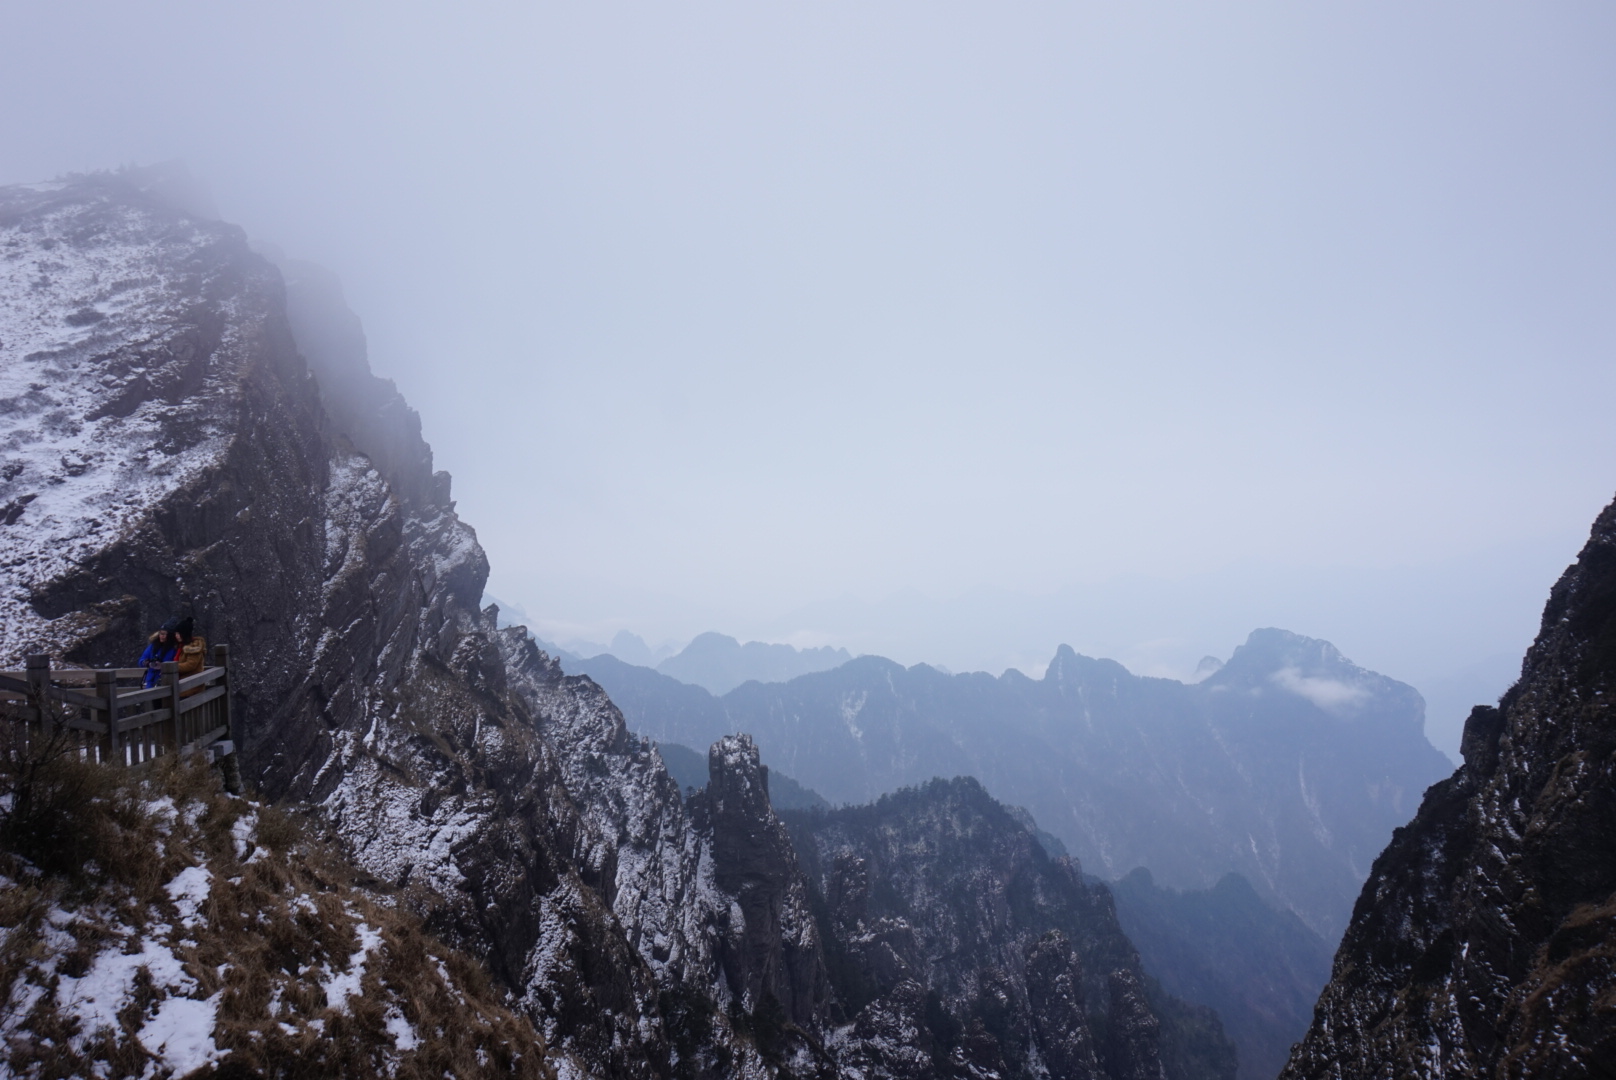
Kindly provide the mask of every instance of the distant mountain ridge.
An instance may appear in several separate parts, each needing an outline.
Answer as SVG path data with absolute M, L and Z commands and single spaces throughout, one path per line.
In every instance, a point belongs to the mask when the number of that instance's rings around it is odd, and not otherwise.
M 789 645 L 753 641 L 742 644 L 732 637 L 717 632 L 707 632 L 697 636 L 679 653 L 658 663 L 655 670 L 720 696 L 749 681 L 768 683 L 785 682 L 802 675 L 833 669 L 853 659 L 846 649 L 827 647 L 799 649 Z
M 665 655 L 668 645 L 654 652 L 641 637 L 626 630 L 617 632 L 609 646 L 593 642 L 570 642 L 571 648 L 538 639 L 539 646 L 573 670 L 584 671 L 591 665 L 615 662 L 660 673 L 689 686 L 699 687 L 720 696 L 747 682 L 779 683 L 804 675 L 833 669 L 853 659 L 848 650 L 829 646 L 799 649 L 787 644 L 750 641 L 743 644 L 736 639 L 718 632 L 702 632 L 675 654 Z
M 1353 665 L 1328 643 L 1277 629 L 1256 630 L 1225 664 L 1195 684 L 1134 676 L 1117 662 L 1083 657 L 1062 645 L 1040 681 L 1016 672 L 949 675 L 923 664 L 908 668 L 870 655 L 783 684 L 743 684 L 721 698 L 653 671 L 601 656 L 572 666 L 605 686 L 633 729 L 656 740 L 700 746 L 730 732 L 750 732 L 769 762 L 835 803 L 861 803 L 934 777 L 975 776 L 997 799 L 1025 807 L 1092 872 L 1114 879 L 1141 865 L 1172 889 L 1206 889 L 1231 870 L 1246 876 L 1260 894 L 1292 910 L 1328 942 L 1339 936 L 1373 858 L 1449 764 L 1422 735 L 1423 702 L 1414 688 Z

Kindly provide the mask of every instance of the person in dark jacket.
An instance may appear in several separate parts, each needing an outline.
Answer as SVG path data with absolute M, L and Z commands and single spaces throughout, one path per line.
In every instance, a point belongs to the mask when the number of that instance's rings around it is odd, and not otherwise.
M 207 665 L 207 643 L 205 638 L 193 632 L 193 620 L 188 617 L 180 621 L 177 631 L 179 638 L 179 648 L 175 658 L 178 666 L 178 676 L 182 679 L 200 673 Z M 197 686 L 184 692 L 181 697 L 189 697 L 202 692 L 203 687 Z
M 157 685 L 160 678 L 163 664 L 177 659 L 182 643 L 179 634 L 182 623 L 188 627 L 192 620 L 170 619 L 150 636 L 148 645 L 140 657 L 139 665 L 145 668 L 143 686 L 148 689 Z

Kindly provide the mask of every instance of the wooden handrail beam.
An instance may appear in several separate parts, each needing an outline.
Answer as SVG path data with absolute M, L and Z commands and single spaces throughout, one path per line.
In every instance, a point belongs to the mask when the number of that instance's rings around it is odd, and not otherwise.
M 161 698 L 168 694 L 168 688 L 159 685 L 148 689 L 142 689 L 119 693 L 118 697 L 119 705 L 125 708 Z
M 119 679 L 132 679 L 142 677 L 145 672 L 145 668 L 121 668 L 117 669 L 97 668 L 53 668 L 51 672 L 51 681 L 58 685 L 94 685 L 103 672 L 111 671 Z M 0 675 L 13 674 L 9 672 L 0 672 Z
M 173 716 L 171 709 L 165 707 L 148 711 L 125 717 L 119 721 L 118 730 L 120 734 L 130 732 L 139 731 L 149 727 L 170 721 Z
M 194 675 L 188 676 L 180 681 L 179 686 L 182 691 L 190 690 L 200 686 L 208 685 L 222 680 L 224 676 L 224 670 L 216 667 L 208 667 Z
M 225 695 L 225 687 L 216 685 L 199 694 L 194 695 L 190 697 L 182 698 L 180 708 L 182 714 L 190 712 L 203 705 Z
M 68 705 L 94 709 L 104 708 L 104 700 L 90 694 L 49 684 L 47 692 L 50 698 Z

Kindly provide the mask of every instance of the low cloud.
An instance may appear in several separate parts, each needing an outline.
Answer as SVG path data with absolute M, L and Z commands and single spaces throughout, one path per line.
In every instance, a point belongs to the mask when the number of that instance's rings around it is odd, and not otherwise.
M 1297 667 L 1289 666 L 1273 673 L 1270 678 L 1275 685 L 1305 698 L 1324 710 L 1334 712 L 1356 705 L 1370 694 L 1366 688 L 1330 678 L 1303 675 Z

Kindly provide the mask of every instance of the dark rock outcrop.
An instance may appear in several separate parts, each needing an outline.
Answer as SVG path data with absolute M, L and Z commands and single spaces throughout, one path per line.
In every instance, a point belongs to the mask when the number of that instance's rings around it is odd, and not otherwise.
M 1616 512 L 1615 502 L 1596 519 L 1588 543 L 1551 592 L 1538 638 L 1526 655 L 1520 680 L 1495 707 L 1477 707 L 1466 726 L 1463 766 L 1428 792 L 1414 820 L 1399 831 L 1376 863 L 1359 899 L 1308 1035 L 1292 1055 L 1284 1077 L 1586 1077 L 1616 1073 L 1616 774 Z
M 748 1011 L 779 1008 L 790 1022 L 809 1028 L 824 1014 L 830 998 L 816 927 L 809 909 L 806 888 L 789 835 L 771 809 L 768 793 L 768 774 L 749 735 L 727 737 L 714 744 L 709 753 L 710 783 L 692 800 L 697 829 L 710 838 L 715 886 L 736 901 L 742 919 L 720 939 L 720 961 L 732 992 Z
M 970 778 L 902 790 L 867 806 L 785 815 L 812 885 L 833 988 L 852 1017 L 831 1041 L 844 1061 L 876 1077 L 1031 1076 L 1046 1068 L 1051 1076 L 1133 1078 L 1233 1077 L 1233 1053 L 1204 1009 L 1196 1018 L 1216 1032 L 1210 1049 L 1178 1037 L 1193 1010 L 1150 987 L 1133 948 L 1119 926 L 1106 887 L 1087 884 L 1070 858 L 1051 858 L 1019 822 Z

